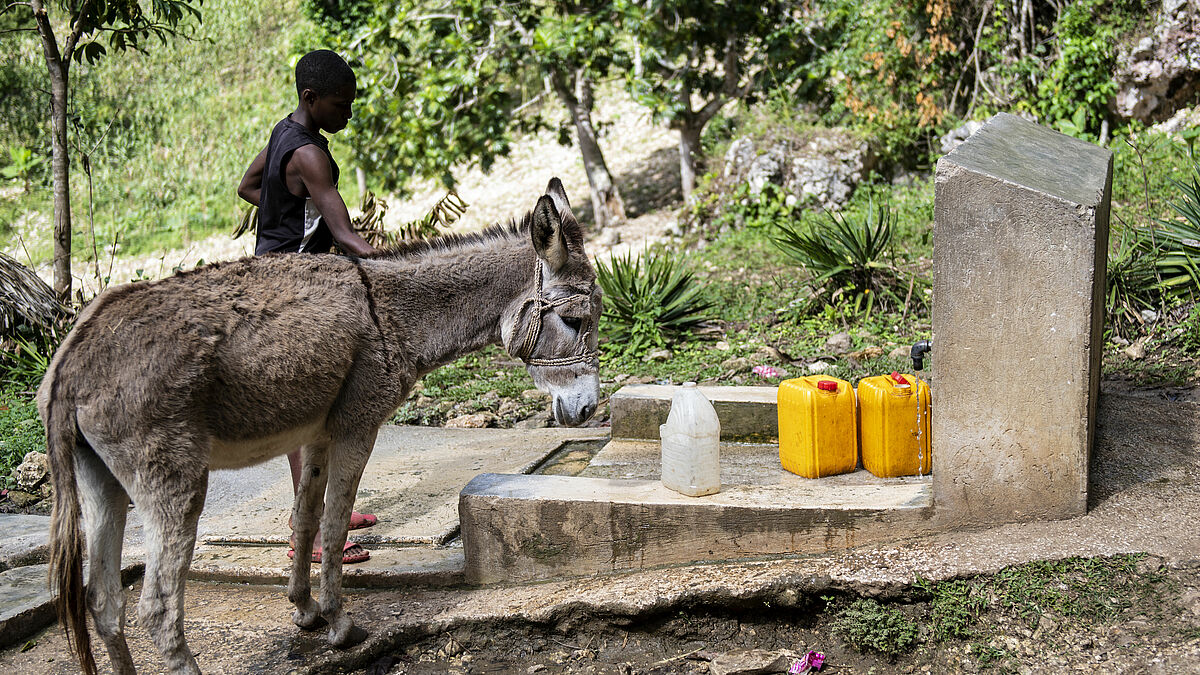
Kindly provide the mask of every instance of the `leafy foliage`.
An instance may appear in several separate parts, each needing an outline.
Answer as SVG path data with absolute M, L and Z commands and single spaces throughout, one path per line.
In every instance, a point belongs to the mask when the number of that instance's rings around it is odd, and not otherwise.
M 1145 309 L 1155 309 L 1161 298 L 1161 285 L 1157 270 L 1157 262 L 1161 254 L 1140 228 L 1121 228 L 1118 239 L 1108 255 L 1106 282 L 1106 313 L 1116 334 L 1127 335 L 1137 330 L 1143 323 L 1139 313 Z
M 1060 130 L 1079 136 L 1086 136 L 1086 132 L 1098 133 L 1109 101 L 1116 92 L 1117 85 L 1111 77 L 1116 55 L 1115 31 L 1112 26 L 1096 20 L 1097 11 L 1107 4 L 1107 0 L 1079 0 L 1066 6 L 1056 26 L 1059 54 L 1038 89 L 1042 117 L 1049 122 L 1069 121 L 1069 124 L 1057 124 Z
M 827 227 L 816 227 L 802 230 L 792 224 L 780 224 L 772 238 L 774 243 L 813 275 L 810 283 L 817 295 L 833 301 L 846 294 L 856 306 L 869 310 L 877 302 L 893 308 L 905 303 L 896 293 L 902 283 L 901 272 L 888 260 L 892 236 L 893 215 L 887 206 L 869 207 L 862 219 L 852 219 L 838 213 L 826 212 Z
M 908 651 L 917 643 L 918 625 L 901 611 L 884 605 L 873 599 L 863 598 L 855 601 L 838 612 L 831 626 L 834 633 L 842 637 L 852 646 L 860 651 L 875 651 L 890 657 L 895 657 Z
M 704 320 L 704 313 L 712 307 L 692 274 L 677 257 L 651 250 L 636 258 L 629 254 L 612 257 L 608 264 L 600 260 L 597 265 L 598 280 L 605 294 L 606 301 L 603 318 L 607 326 L 601 327 L 601 333 L 630 353 L 639 353 L 647 349 L 666 346 L 668 342 L 688 332 Z
M 452 167 L 478 164 L 484 171 L 509 152 L 515 135 L 540 129 L 548 125 L 538 101 L 548 92 L 547 81 L 578 75 L 594 82 L 605 73 L 619 53 L 613 47 L 620 3 L 503 3 L 475 0 L 334 3 L 309 0 L 307 6 L 348 54 L 359 78 L 359 96 L 349 138 L 357 160 L 385 190 L 401 191 L 411 177 L 439 178 L 448 189 L 455 185 Z
M 10 476 L 13 469 L 20 464 L 26 454 L 33 451 L 45 452 L 45 435 L 32 394 L 10 386 L 0 390 L 0 484 L 11 488 Z

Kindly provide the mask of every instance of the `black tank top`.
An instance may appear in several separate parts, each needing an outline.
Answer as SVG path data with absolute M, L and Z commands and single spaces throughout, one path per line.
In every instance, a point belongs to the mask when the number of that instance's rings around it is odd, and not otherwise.
M 298 197 L 288 190 L 285 179 L 287 163 L 296 149 L 311 144 L 318 146 L 328 157 L 332 171 L 333 182 L 336 187 L 340 171 L 328 148 L 328 140 L 293 120 L 290 115 L 275 126 L 268 145 L 260 198 L 255 255 L 271 252 L 301 252 L 324 253 L 329 251 L 333 243 L 332 235 L 311 199 Z

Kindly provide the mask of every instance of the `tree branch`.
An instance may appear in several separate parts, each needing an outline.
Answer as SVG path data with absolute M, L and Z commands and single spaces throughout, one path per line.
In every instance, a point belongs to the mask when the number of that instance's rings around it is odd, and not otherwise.
M 84 31 L 83 19 L 91 3 L 91 0 L 83 0 L 77 9 L 76 19 L 69 35 L 68 35 L 63 54 L 65 59 L 70 59 Z
M 28 7 L 32 9 L 32 4 L 29 2 L 13 2 L 8 5 L 2 9 L 0 9 L 0 14 L 5 13 L 15 7 L 22 6 Z

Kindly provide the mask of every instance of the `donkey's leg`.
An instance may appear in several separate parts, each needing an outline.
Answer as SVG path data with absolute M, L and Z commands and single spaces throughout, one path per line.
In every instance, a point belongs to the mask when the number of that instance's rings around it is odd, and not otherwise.
M 75 451 L 76 470 L 82 498 L 82 511 L 85 527 L 89 566 L 87 597 L 95 629 L 106 645 L 114 673 L 121 675 L 135 673 L 135 668 L 125 639 L 124 630 L 126 598 L 121 580 L 121 552 L 129 499 L 125 490 L 90 446 L 80 444 Z
M 349 522 L 359 482 L 378 433 L 378 426 L 368 432 L 359 431 L 352 435 L 335 439 L 330 451 L 329 482 L 326 492 L 326 508 L 321 522 L 323 550 L 327 552 L 341 552 L 347 538 Z M 320 602 L 322 615 L 330 624 L 329 642 L 338 647 L 350 647 L 366 639 L 368 633 L 355 625 L 350 617 L 342 609 L 342 555 L 327 555 L 322 557 Z
M 176 673 L 201 673 L 184 636 L 183 628 L 185 576 L 193 557 L 199 517 L 205 500 L 208 476 L 207 461 L 199 449 L 179 445 L 178 440 L 170 450 L 160 450 L 162 455 L 191 456 L 181 464 L 164 463 L 156 466 L 144 467 L 144 473 L 139 475 L 133 498 L 144 520 L 147 556 L 142 593 L 138 608 L 140 622 L 150 634 L 152 641 L 163 656 L 169 671 Z
M 324 625 L 319 606 L 312 598 L 310 573 L 313 542 L 323 510 L 322 496 L 325 491 L 328 475 L 327 467 L 328 447 L 327 443 L 314 443 L 305 447 L 302 452 L 302 462 L 301 479 L 297 489 L 292 516 L 293 529 L 292 540 L 294 556 L 288 590 L 288 598 L 296 607 L 292 621 L 302 629 L 313 630 Z M 326 553 L 321 559 L 330 557 Z

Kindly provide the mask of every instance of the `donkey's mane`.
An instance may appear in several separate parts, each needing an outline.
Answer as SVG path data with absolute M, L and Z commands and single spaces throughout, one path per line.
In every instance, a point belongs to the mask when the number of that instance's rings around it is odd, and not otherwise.
M 484 244 L 494 241 L 511 239 L 523 235 L 527 240 L 532 221 L 533 212 L 529 211 L 520 220 L 512 219 L 506 224 L 502 223 L 492 225 L 482 230 L 469 233 L 453 233 L 422 240 L 405 240 L 381 249 L 366 258 L 377 259 L 391 259 L 423 255 L 429 253 L 452 250 L 477 244 Z

